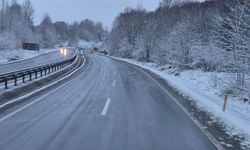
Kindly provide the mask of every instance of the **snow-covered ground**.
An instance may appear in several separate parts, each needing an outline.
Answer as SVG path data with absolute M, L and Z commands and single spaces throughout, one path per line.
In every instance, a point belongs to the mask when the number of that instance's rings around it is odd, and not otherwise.
M 39 51 L 35 51 L 23 50 L 22 49 L 18 50 L 0 50 L 0 64 L 6 63 L 14 61 L 18 61 L 31 58 L 38 56 L 42 54 L 51 52 L 59 50 L 54 48 L 55 49 L 43 49 Z
M 171 86 L 175 88 L 190 99 L 194 100 L 200 108 L 208 112 L 213 116 L 216 121 L 219 121 L 225 125 L 227 132 L 231 135 L 236 135 L 243 136 L 247 139 L 241 144 L 250 148 L 250 105 L 241 101 L 239 97 L 229 97 L 226 112 L 223 112 L 222 109 L 224 101 L 224 95 L 222 91 L 227 87 L 226 83 L 231 82 L 228 80 L 230 75 L 225 73 L 216 73 L 197 71 L 185 71 L 176 76 L 173 70 L 169 69 L 165 66 L 158 66 L 152 63 L 141 63 L 134 60 L 123 59 L 119 58 L 114 58 L 131 63 L 153 72 L 165 79 Z M 219 84 L 221 80 L 223 83 Z

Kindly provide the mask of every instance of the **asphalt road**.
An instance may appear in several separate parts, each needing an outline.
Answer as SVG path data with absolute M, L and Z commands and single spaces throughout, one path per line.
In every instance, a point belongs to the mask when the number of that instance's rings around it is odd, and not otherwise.
M 78 75 L 71 79 L 64 85 L 48 93 L 39 98 L 34 98 L 33 103 L 28 103 L 19 108 L 0 115 L 0 149 L 3 150 L 214 150 L 216 148 L 167 93 L 145 74 L 131 65 L 105 57 L 96 55 L 93 55 L 89 57 L 85 67 L 80 70 Z
M 34 58 L 29 59 L 17 62 L 10 63 L 6 64 L 0 64 L 0 74 L 16 71 L 20 70 L 37 66 L 39 66 L 54 62 L 55 62 L 72 57 L 75 51 L 73 49 L 69 49 L 66 57 L 63 57 L 60 53 L 59 48 L 58 51 L 55 51 L 50 53 L 46 53 Z

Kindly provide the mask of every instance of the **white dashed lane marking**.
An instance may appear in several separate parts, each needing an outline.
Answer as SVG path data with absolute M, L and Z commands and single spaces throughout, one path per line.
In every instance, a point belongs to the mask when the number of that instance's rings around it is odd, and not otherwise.
M 105 105 L 102 111 L 101 116 L 106 116 L 108 110 L 111 100 L 109 97 L 106 101 Z

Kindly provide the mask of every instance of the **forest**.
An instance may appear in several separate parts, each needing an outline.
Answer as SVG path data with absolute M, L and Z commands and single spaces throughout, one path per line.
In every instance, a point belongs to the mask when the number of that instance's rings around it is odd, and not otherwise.
M 231 84 L 231 90 L 239 92 L 245 91 L 249 91 L 249 83 L 245 80 L 249 80 L 250 66 L 250 0 L 211 0 L 203 2 L 185 2 L 173 3 L 173 0 L 163 0 L 160 4 L 159 8 L 153 12 L 148 12 L 140 7 L 134 9 L 128 8 L 116 18 L 112 29 L 109 36 L 108 47 L 110 51 L 111 55 L 126 58 L 135 59 L 144 62 L 151 62 L 160 65 L 168 65 L 181 71 L 186 70 L 201 70 L 207 72 L 226 72 L 232 74 L 232 78 L 235 82 Z
M 40 43 L 42 48 L 50 48 L 56 46 L 74 46 L 78 40 L 90 41 L 94 41 L 98 42 L 104 40 L 108 33 L 103 27 L 102 23 L 98 22 L 94 22 L 88 19 L 79 22 L 75 21 L 72 25 L 62 21 L 58 22 L 53 22 L 51 18 L 48 14 L 44 15 L 43 19 L 39 25 L 34 25 L 34 13 L 35 11 L 30 0 L 26 0 L 23 4 L 19 4 L 16 0 L 8 1 L 10 0 L 1 0 L 0 3 L 0 50 L 7 50 L 18 49 L 22 47 L 22 43 L 29 42 Z

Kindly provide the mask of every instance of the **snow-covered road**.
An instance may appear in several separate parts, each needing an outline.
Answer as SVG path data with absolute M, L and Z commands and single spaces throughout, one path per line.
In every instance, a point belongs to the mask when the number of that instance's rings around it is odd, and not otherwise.
M 5 112 L 0 114 L 0 148 L 4 150 L 22 149 L 29 150 L 42 150 L 46 149 L 57 150 L 138 150 L 164 150 L 168 149 L 173 150 L 212 150 L 216 149 L 212 143 L 165 90 L 151 77 L 145 72 L 131 65 L 105 57 L 96 55 L 92 55 L 88 57 L 86 65 L 77 72 L 79 73 L 66 81 L 63 85 L 59 86 L 53 90 L 34 96 L 28 101 L 19 106 L 10 109 Z
M 55 62 L 72 57 L 72 56 L 75 52 L 75 50 L 73 49 L 68 49 L 68 52 L 66 57 L 62 56 L 59 49 L 57 50 L 49 53 L 45 53 L 36 57 L 19 61 L 10 63 L 2 64 L 0 64 L 0 74 L 16 71 L 20 70 L 37 66 L 48 64 L 54 62 Z

